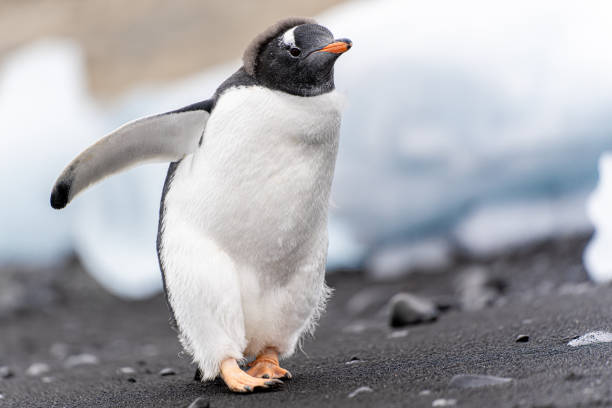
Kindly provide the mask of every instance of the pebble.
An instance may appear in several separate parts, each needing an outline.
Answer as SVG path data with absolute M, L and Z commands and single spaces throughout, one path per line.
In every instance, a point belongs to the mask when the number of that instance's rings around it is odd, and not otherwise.
M 584 376 L 583 375 L 572 372 L 571 372 L 564 378 L 566 382 L 567 381 L 578 381 L 584 378 Z
M 467 375 L 463 374 L 453 376 L 448 385 L 452 387 L 463 388 L 475 388 L 479 387 L 505 384 L 510 382 L 513 380 L 510 378 L 506 378 L 493 376 L 483 375 Z
M 359 358 L 360 357 L 354 356 L 344 364 L 349 365 L 363 362 L 364 361 Z
M 0 366 L 0 378 L 6 379 L 10 378 L 14 376 L 14 374 L 10 367 L 6 366 Z
M 39 376 L 46 373 L 50 371 L 50 368 L 48 364 L 44 363 L 34 363 L 26 370 L 26 374 L 30 376 Z
M 505 283 L 497 279 L 492 278 L 484 267 L 472 266 L 461 272 L 455 283 L 460 300 L 461 309 L 470 311 L 479 310 L 492 305 L 499 300 L 500 296 L 504 289 Z
M 159 375 L 162 376 L 171 376 L 176 374 L 175 370 L 171 368 L 167 367 L 160 370 Z
M 208 408 L 211 406 L 210 405 L 209 401 L 202 397 L 199 397 L 191 403 L 188 407 L 189 408 Z
M 432 407 L 440 407 L 455 406 L 458 400 L 454 399 L 437 399 L 432 402 Z
M 131 383 L 136 383 L 136 379 L 132 377 L 128 378 L 127 377 L 127 381 Z
M 353 398 L 359 394 L 362 393 L 366 393 L 373 392 L 373 389 L 367 386 L 363 386 L 361 387 L 360 387 L 348 394 L 348 398 Z
M 398 293 L 390 301 L 391 308 L 390 323 L 391 327 L 399 327 L 433 321 L 437 319 L 439 312 L 434 302 L 429 299 L 408 293 Z
M 528 342 L 530 338 L 529 335 L 521 334 L 519 334 L 516 339 L 515 342 L 520 343 L 524 343 Z
M 41 381 L 44 383 L 50 383 L 54 381 L 54 377 L 49 376 L 46 376 L 42 377 Z
M 423 390 L 419 392 L 419 396 L 426 396 L 431 395 L 431 390 L 426 390 L 428 389 L 424 390 Z
M 136 370 L 134 368 L 130 367 L 122 367 L 117 371 L 121 374 L 135 374 L 136 372 Z
M 4 399 L 4 395 L 0 393 L 0 400 L 3 399 Z
M 405 329 L 403 330 L 395 330 L 391 332 L 388 336 L 388 338 L 392 339 L 401 338 L 406 336 L 409 334 L 409 330 Z
M 96 355 L 90 354 L 85 353 L 83 354 L 69 356 L 66 360 L 64 364 L 66 368 L 71 368 L 82 365 L 91 365 L 100 363 Z

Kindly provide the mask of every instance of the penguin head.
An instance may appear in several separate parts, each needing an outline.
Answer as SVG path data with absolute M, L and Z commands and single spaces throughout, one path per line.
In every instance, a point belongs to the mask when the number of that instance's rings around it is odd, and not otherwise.
M 334 78 L 333 71 L 334 63 L 340 55 L 352 47 L 351 41 L 347 39 L 335 39 L 329 30 L 310 19 L 293 18 L 284 20 L 271 27 L 255 39 L 247 49 L 243 58 L 245 71 L 263 85 L 270 88 L 301 96 L 315 96 L 334 90 Z

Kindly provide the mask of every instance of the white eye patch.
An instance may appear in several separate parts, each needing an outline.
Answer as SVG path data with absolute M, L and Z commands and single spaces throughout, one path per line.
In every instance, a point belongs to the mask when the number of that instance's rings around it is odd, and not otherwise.
M 282 38 L 282 41 L 285 45 L 290 46 L 295 46 L 295 42 L 294 31 L 295 30 L 297 26 L 295 26 L 285 32 Z

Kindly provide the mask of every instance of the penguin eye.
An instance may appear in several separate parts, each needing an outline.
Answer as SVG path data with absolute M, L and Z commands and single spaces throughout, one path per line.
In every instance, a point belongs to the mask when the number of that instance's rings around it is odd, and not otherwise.
M 301 54 L 301 50 L 300 49 L 296 47 L 291 47 L 289 51 L 290 53 L 293 57 L 297 57 Z

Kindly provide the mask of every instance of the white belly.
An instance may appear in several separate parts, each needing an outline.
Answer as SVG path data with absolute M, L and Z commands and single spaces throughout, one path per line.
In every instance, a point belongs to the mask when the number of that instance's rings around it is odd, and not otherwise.
M 178 205 L 186 218 L 238 262 L 258 269 L 274 267 L 277 273 L 286 273 L 278 269 L 291 268 L 306 255 L 301 249 L 315 234 L 325 230 L 330 189 L 337 151 L 340 120 L 340 98 L 335 92 L 315 97 L 299 97 L 258 87 L 230 89 L 220 99 L 207 124 L 202 145 L 196 153 L 184 159 L 174 175 L 170 205 Z

